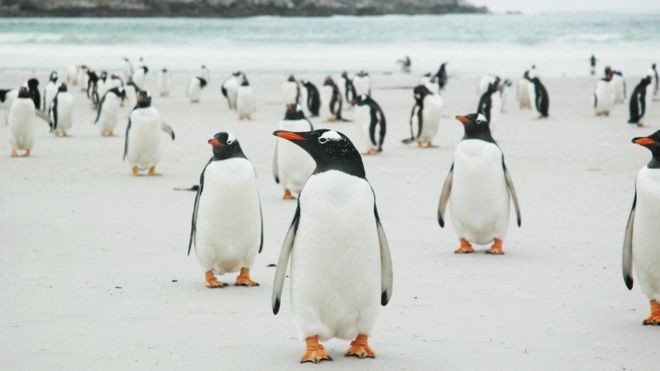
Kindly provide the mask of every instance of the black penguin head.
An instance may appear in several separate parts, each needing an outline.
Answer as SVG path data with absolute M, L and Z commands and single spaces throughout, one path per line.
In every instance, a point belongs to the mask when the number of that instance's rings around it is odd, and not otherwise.
M 241 75 L 242 74 L 241 71 L 236 71 L 232 73 L 232 76 L 237 77 Z
M 413 93 L 415 101 L 421 102 L 428 95 L 432 94 L 432 92 L 424 85 L 419 85 L 414 88 Z
M 32 98 L 32 96 L 30 90 L 25 86 L 21 86 L 19 89 L 18 94 L 18 98 Z
M 38 91 L 39 82 L 36 78 L 32 78 L 27 81 L 27 85 L 30 91 Z
M 362 70 L 355 75 L 358 77 L 368 77 L 369 75 L 369 73 L 363 70 Z
M 151 104 L 152 98 L 150 93 L 146 91 L 142 90 L 137 93 L 137 101 L 136 108 L 146 108 L 151 106 Z M 122 93 L 123 93 L 125 97 L 125 92 L 122 88 Z
M 612 70 L 610 66 L 606 66 L 604 69 L 604 75 L 606 76 L 610 74 L 611 72 L 612 74 Z
M 341 77 L 346 79 L 347 77 L 348 79 L 348 75 L 347 71 L 343 71 L 341 75 Z
M 652 152 L 654 159 L 660 161 L 660 129 L 654 133 L 646 137 L 639 137 L 633 138 L 632 143 L 640 145 L 648 149 Z
M 48 81 L 55 82 L 58 80 L 58 75 L 56 71 L 52 71 L 50 74 L 49 79 L 50 80 Z
M 296 82 L 295 76 L 292 73 L 287 79 L 288 82 Z
M 139 67 L 142 69 L 143 69 L 145 75 L 147 74 L 149 70 L 148 67 L 143 65 L 143 66 Z
M 327 76 L 325 77 L 323 85 L 326 86 L 336 86 L 334 82 L 334 81 L 331 76 Z
M 207 83 L 207 80 L 202 77 L 197 77 L 197 79 L 198 79 L 200 83 L 200 87 L 202 88 L 206 87 Z
M 272 133 L 277 137 L 288 140 L 297 145 L 307 152 L 313 158 L 317 165 L 315 173 L 319 173 L 330 170 L 335 170 L 344 172 L 351 175 L 363 178 L 365 177 L 365 173 L 362 159 L 358 151 L 348 137 L 341 133 L 333 130 L 325 129 L 320 129 L 316 130 L 303 132 L 294 132 L 278 130 Z
M 213 138 L 208 140 L 208 142 L 212 147 L 213 154 L 215 160 L 220 160 L 237 157 L 246 158 L 237 139 L 231 133 L 225 132 L 219 132 L 214 135 Z
M 246 76 L 244 75 L 246 74 L 241 74 L 242 77 L 240 85 L 243 86 L 248 86 L 250 85 L 248 80 Z
M 487 91 L 488 94 L 491 94 L 500 89 L 500 81 L 499 77 L 496 77 L 495 81 L 489 84 Z
M 287 104 L 286 106 L 286 110 L 284 118 L 284 120 L 304 120 L 305 116 L 303 111 L 300 105 L 296 104 Z
M 465 134 L 463 139 L 479 139 L 484 140 L 490 142 L 494 142 L 490 132 L 489 123 L 485 116 L 479 113 L 472 113 L 472 114 L 456 116 L 456 119 L 463 124 Z
M 68 91 L 68 87 L 67 87 L 66 83 L 62 82 L 58 88 L 58 92 L 66 92 Z

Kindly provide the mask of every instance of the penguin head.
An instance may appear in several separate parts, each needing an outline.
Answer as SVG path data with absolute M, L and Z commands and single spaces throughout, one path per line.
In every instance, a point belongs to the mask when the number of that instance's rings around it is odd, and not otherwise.
M 32 98 L 32 96 L 29 89 L 25 86 L 21 86 L 19 89 L 18 94 L 18 98 Z
M 290 82 L 296 82 L 295 76 L 292 74 L 288 76 L 287 81 Z
M 612 70 L 610 66 L 606 66 L 604 69 L 604 74 L 605 76 L 609 75 L 612 71 Z
M 335 84 L 331 76 L 327 76 L 325 77 L 323 85 L 326 86 L 334 86 Z
M 28 87 L 30 91 L 36 91 L 38 90 L 39 82 L 36 78 L 32 78 L 27 81 L 27 87 Z
M 632 139 L 632 143 L 640 145 L 648 149 L 652 152 L 654 158 L 660 160 L 660 129 L 654 133 L 646 137 L 637 137 Z
M 148 67 L 143 65 L 143 66 L 139 67 L 142 69 L 143 69 L 145 75 L 147 74 L 149 70 Z
M 56 71 L 52 71 L 50 74 L 49 79 L 50 80 L 48 81 L 55 82 L 58 80 L 58 75 Z
M 100 75 L 100 79 L 104 81 L 107 79 L 107 71 L 102 71 Z
M 236 157 L 240 157 L 245 158 L 245 156 L 238 141 L 235 136 L 228 132 L 219 132 L 214 135 L 212 139 L 209 139 L 208 142 L 212 147 L 213 154 L 215 160 L 221 160 Z
M 305 116 L 303 111 L 300 105 L 296 104 L 287 104 L 285 113 L 284 120 L 304 120 Z
M 421 102 L 428 95 L 434 94 L 424 85 L 419 85 L 414 88 L 413 93 L 415 101 Z
M 198 81 L 199 79 L 200 87 L 203 88 L 207 86 L 205 85 L 209 84 L 207 82 L 207 80 L 202 77 L 197 77 Z
M 494 142 L 491 135 L 488 121 L 485 116 L 480 113 L 474 113 L 466 115 L 460 115 L 456 116 L 456 119 L 463 124 L 465 134 L 464 139 L 480 139 L 492 142 Z
M 136 108 L 146 108 L 151 106 L 151 104 L 152 98 L 150 93 L 146 91 L 142 90 L 137 93 L 137 101 Z M 121 92 L 125 97 L 125 91 L 121 88 Z
M 329 170 L 334 170 L 341 171 L 354 176 L 365 178 L 365 173 L 363 163 L 360 154 L 348 137 L 341 133 L 333 130 L 325 129 L 320 129 L 316 130 L 303 132 L 295 132 L 278 130 L 272 134 L 280 138 L 285 139 L 297 145 L 307 152 L 313 158 L 317 165 L 315 173 L 320 173 Z
M 68 91 L 68 87 L 67 87 L 66 83 L 62 82 L 58 88 L 58 92 L 66 92 Z

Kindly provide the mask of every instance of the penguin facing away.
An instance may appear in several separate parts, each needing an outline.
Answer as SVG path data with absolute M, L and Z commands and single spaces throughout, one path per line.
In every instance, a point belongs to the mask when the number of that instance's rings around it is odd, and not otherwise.
M 119 113 L 121 104 L 126 97 L 126 91 L 122 88 L 113 88 L 106 92 L 102 99 L 99 102 L 97 110 L 97 115 L 94 124 L 98 124 L 100 128 L 100 132 L 101 136 L 106 137 L 114 136 L 114 131 L 118 123 Z
M 260 286 L 250 278 L 250 271 L 257 253 L 261 253 L 263 246 L 263 221 L 255 169 L 243 152 L 237 139 L 230 133 L 220 132 L 207 142 L 212 146 L 213 156 L 207 163 L 201 174 L 193 209 L 188 255 L 194 246 L 197 257 L 205 272 L 205 283 L 208 288 L 221 288 L 227 286 L 214 275 L 241 271 L 234 284 L 242 286 Z
M 647 96 L 647 88 L 651 83 L 651 76 L 646 76 L 641 79 L 631 94 L 630 98 L 629 107 L 630 119 L 629 117 L 628 123 L 637 125 L 641 127 L 643 125 L 641 121 L 645 114 L 647 110 L 647 103 L 651 100 Z
M 371 81 L 369 73 L 365 71 L 359 71 L 353 78 L 353 84 L 355 91 L 356 96 L 364 95 L 371 96 Z
M 321 106 L 319 90 L 314 84 L 309 81 L 303 81 L 302 83 L 305 88 L 307 92 L 307 97 L 306 101 L 307 107 L 310 113 L 311 117 L 315 117 L 319 116 L 320 104 Z
M 68 90 L 66 83 L 61 83 L 55 96 L 49 108 L 49 114 L 51 130 L 56 136 L 66 137 L 70 136 L 67 132 L 72 127 L 73 113 L 73 107 L 74 99 L 72 94 Z
M 612 70 L 612 84 L 614 85 L 615 95 L 615 104 L 624 103 L 627 96 L 627 91 L 626 84 L 625 80 L 621 71 L 616 70 Z
M 438 223 L 443 228 L 445 224 L 445 210 L 449 203 L 451 210 L 453 227 L 460 240 L 460 247 L 454 252 L 460 254 L 473 252 L 472 243 L 481 244 L 493 243 L 487 253 L 497 255 L 504 254 L 502 242 L 506 235 L 509 222 L 509 204 L 513 202 L 517 217 L 517 226 L 521 226 L 521 215 L 516 192 L 504 161 L 503 153 L 491 135 L 487 120 L 482 114 L 474 113 L 469 115 L 456 117 L 464 126 L 465 135 L 455 149 L 454 160 L 442 189 L 438 209 Z
M 301 362 L 317 362 L 333 359 L 320 342 L 331 338 L 354 339 L 344 355 L 362 358 L 376 356 L 368 343 L 379 307 L 387 305 L 392 294 L 393 275 L 390 251 L 377 208 L 374 191 L 365 176 L 365 171 L 360 154 L 344 134 L 331 130 L 321 129 L 308 132 L 275 131 L 274 135 L 298 145 L 313 157 L 317 167 L 300 194 L 294 217 L 284 241 L 278 262 L 273 287 L 272 304 L 275 315 L 279 311 L 283 286 L 289 260 L 291 260 L 290 283 L 292 309 L 299 332 L 306 342 L 306 349 L 300 357 Z
M 447 69 L 446 66 L 448 62 L 443 62 L 434 76 L 433 79 L 437 82 L 439 90 L 443 90 L 447 83 L 448 79 Z
M 348 75 L 347 71 L 343 71 L 341 75 L 341 77 L 344 81 L 344 96 L 347 102 L 351 103 L 357 96 L 356 90 L 352 80 Z M 351 105 L 349 103 L 349 107 L 346 109 L 350 109 Z
M 282 97 L 284 105 L 291 104 L 299 104 L 301 95 L 300 87 L 294 76 L 290 75 L 287 80 L 283 83 L 282 88 Z
M 331 76 L 327 76 L 320 91 L 321 105 L 321 115 L 325 122 L 346 121 L 342 117 L 342 97 L 339 89 Z
M 57 83 L 58 79 L 58 75 L 56 71 L 52 71 L 49 77 L 49 81 L 44 89 L 43 101 L 40 107 L 45 111 L 49 110 L 51 103 L 58 91 L 58 87 Z
M 660 131 L 656 131 L 651 136 L 634 138 L 632 142 L 650 150 L 652 154 L 652 160 L 639 171 L 635 181 L 635 195 L 625 231 L 623 247 L 622 268 L 624 281 L 628 289 L 633 289 L 633 266 L 642 291 L 650 301 L 650 315 L 643 321 L 644 325 L 660 326 L 660 250 L 657 245 L 660 238 L 660 231 L 657 227 L 657 223 L 660 218 Z
M 223 96 L 227 99 L 229 110 L 235 110 L 236 108 L 237 91 L 240 84 L 239 80 L 243 74 L 242 72 L 236 71 L 221 84 L 221 92 Z
M 613 76 L 611 69 L 607 68 L 605 76 L 597 82 L 593 96 L 594 100 L 594 109 L 596 116 L 609 116 L 611 110 L 614 106 L 616 101 L 616 96 L 614 84 L 612 80 Z
M 200 76 L 195 76 L 190 80 L 186 94 L 189 98 L 191 103 L 199 103 L 201 96 L 201 91 L 205 88 L 207 84 L 207 80 Z
M 382 148 L 386 132 L 386 119 L 383 111 L 377 102 L 367 95 L 359 95 L 354 104 L 356 107 L 356 121 L 360 123 L 361 131 L 362 145 L 366 155 L 375 155 L 380 152 L 382 152 Z
M 419 85 L 413 89 L 415 103 L 412 109 L 409 121 L 411 134 L 410 138 L 402 140 L 405 145 L 416 141 L 419 148 L 432 148 L 437 147 L 431 142 L 437 133 L 443 106 L 443 101 L 439 94 L 435 94 L 425 85 Z
M 299 194 L 307 180 L 314 170 L 315 166 L 313 159 L 303 150 L 294 144 L 286 141 L 276 140 L 275 149 L 273 159 L 273 174 L 276 183 L 281 184 L 284 189 L 283 199 L 288 200 L 294 199 L 293 194 Z M 278 126 L 278 130 L 298 132 L 306 132 L 314 129 L 312 123 L 305 118 L 303 110 L 299 105 L 293 104 L 288 104 L 284 117 Z
M 157 82 L 158 92 L 161 97 L 166 97 L 170 96 L 170 94 L 172 83 L 171 74 L 167 68 L 163 68 L 159 73 Z
M 236 105 L 236 109 L 239 116 L 239 120 L 251 120 L 253 115 L 256 110 L 256 105 L 255 98 L 252 86 L 250 86 L 249 82 L 244 74 L 241 77 L 242 80 L 238 88 L 237 92 Z

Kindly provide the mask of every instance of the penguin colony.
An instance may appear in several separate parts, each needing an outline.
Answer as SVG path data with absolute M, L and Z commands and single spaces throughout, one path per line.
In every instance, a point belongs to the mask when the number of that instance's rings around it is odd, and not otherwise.
M 273 285 L 271 304 L 274 315 L 281 309 L 285 278 L 290 277 L 290 301 L 295 322 L 306 345 L 299 361 L 316 363 L 333 358 L 320 342 L 335 338 L 352 341 L 344 355 L 362 358 L 376 357 L 370 341 L 379 307 L 388 305 L 393 292 L 393 264 L 386 234 L 378 212 L 377 193 L 368 180 L 362 156 L 382 153 L 387 129 L 386 112 L 377 102 L 369 73 L 361 71 L 354 75 L 327 76 L 319 86 L 291 75 L 282 83 L 281 102 L 285 108 L 276 130 L 272 166 L 273 180 L 282 187 L 282 200 L 295 200 L 296 208 L 282 244 Z M 5 109 L 12 157 L 30 156 L 35 140 L 33 122 L 36 117 L 48 123 L 54 135 L 67 138 L 75 120 L 73 113 L 75 87 L 84 92 L 96 114 L 95 122 L 102 137 L 115 137 L 121 111 L 128 105 L 123 157 L 135 177 L 144 171 L 154 176 L 161 156 L 161 130 L 175 140 L 174 131 L 161 117 L 147 88 L 150 70 L 141 57 L 137 68 L 125 57 L 121 76 L 75 64 L 67 68 L 63 82 L 53 70 L 42 93 L 35 78 L 16 89 L 0 90 L 0 106 Z M 513 205 L 517 227 L 523 222 L 517 194 L 501 148 L 493 136 L 493 124 L 499 123 L 511 80 L 484 74 L 477 87 L 476 112 L 454 117 L 465 134 L 454 150 L 453 162 L 438 195 L 437 222 L 444 229 L 449 214 L 458 242 L 455 254 L 475 253 L 474 245 L 491 245 L 485 253 L 502 256 L 510 220 L 510 209 Z M 195 251 L 208 288 L 228 287 L 216 275 L 237 273 L 234 285 L 250 287 L 260 286 L 249 274 L 264 243 L 263 215 L 255 170 L 237 138 L 229 132 L 217 132 L 207 141 L 212 155 L 201 171 L 192 209 L 188 253 Z M 642 324 L 660 326 L 660 250 L 656 244 L 660 237 L 660 130 L 646 137 L 635 137 L 632 142 L 651 151 L 652 160 L 639 171 L 635 184 L 633 202 L 624 235 L 622 267 L 625 286 L 633 288 L 633 271 L 652 308 Z M 436 73 L 425 73 L 411 92 L 413 102 L 409 120 L 410 137 L 402 139 L 403 144 L 416 143 L 419 148 L 433 148 L 445 105 L 441 93 L 448 83 L 447 62 L 443 62 Z M 256 111 L 256 97 L 245 72 L 236 71 L 220 83 L 221 95 L 240 120 L 251 120 Z M 593 107 L 596 116 L 606 116 L 628 97 L 623 73 L 608 66 L 595 84 Z M 516 82 L 518 108 L 534 110 L 540 120 L 550 117 L 550 97 L 534 65 Z M 629 123 L 640 126 L 658 89 L 658 75 L 654 64 L 629 94 Z M 357 144 L 339 130 L 317 129 L 307 117 L 319 117 L 326 123 L 351 122 L 342 116 L 343 109 L 354 111 L 354 125 L 359 128 L 360 140 Z M 190 79 L 185 95 L 191 103 L 198 103 L 212 76 L 205 65 Z M 155 92 L 161 97 L 171 96 L 172 75 L 166 67 L 158 72 Z M 408 56 L 398 62 L 403 73 L 410 73 L 411 61 Z M 596 75 L 596 57 L 590 56 L 590 74 Z

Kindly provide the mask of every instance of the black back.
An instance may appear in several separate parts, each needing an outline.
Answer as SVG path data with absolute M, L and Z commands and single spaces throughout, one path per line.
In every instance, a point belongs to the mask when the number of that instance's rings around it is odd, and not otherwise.
M 307 89 L 307 107 L 313 117 L 318 116 L 320 107 L 320 95 L 318 89 L 315 85 L 308 81 L 303 82 L 303 86 Z
M 630 97 L 629 108 L 630 117 L 627 123 L 637 124 L 645 114 L 646 106 L 646 88 L 651 82 L 650 76 L 648 76 L 642 79 L 641 79 L 634 89 Z

